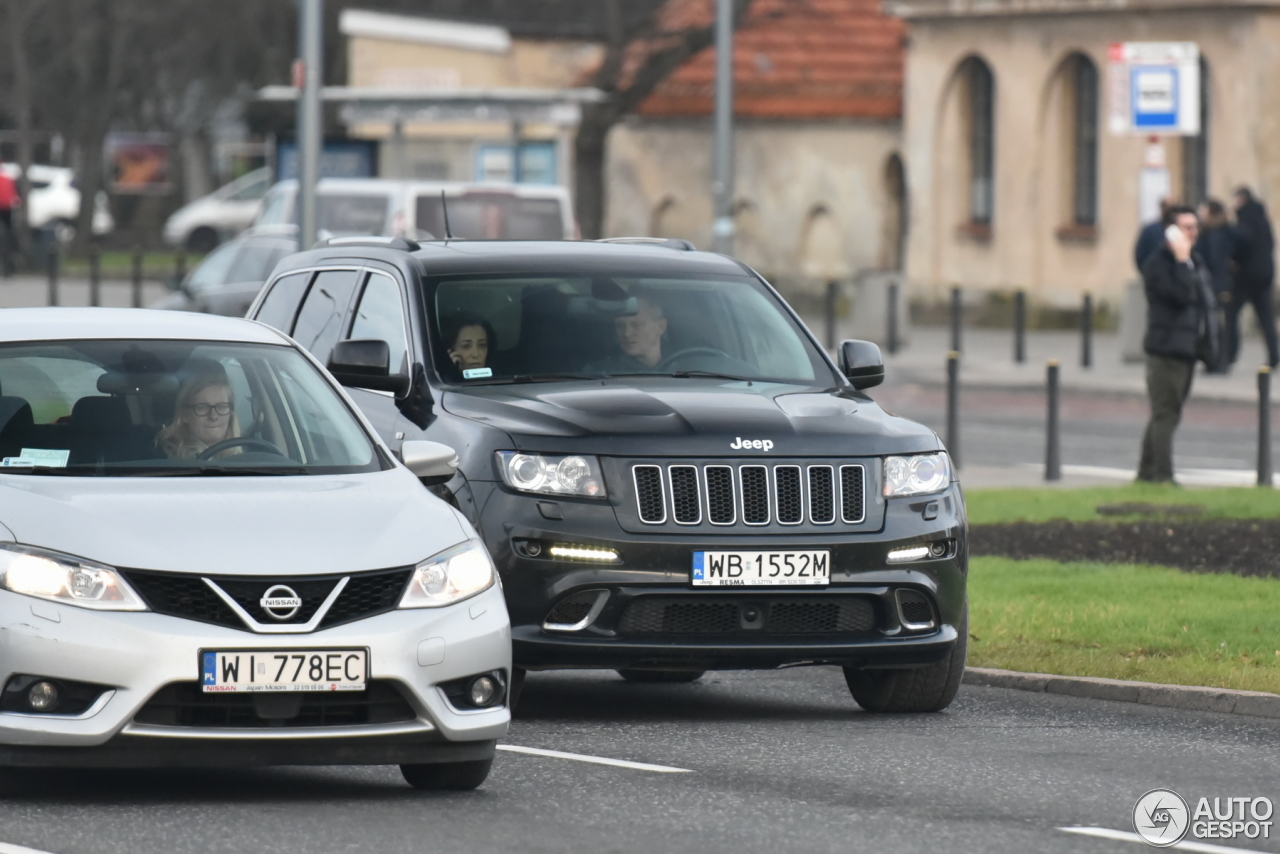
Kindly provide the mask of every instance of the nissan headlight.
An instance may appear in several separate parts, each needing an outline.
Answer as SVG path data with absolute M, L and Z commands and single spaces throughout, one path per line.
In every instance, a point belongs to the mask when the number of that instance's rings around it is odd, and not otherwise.
M 89 609 L 109 611 L 146 611 L 147 606 L 117 571 L 109 567 L 76 557 L 26 546 L 0 543 L 0 588 L 19 594 Z
M 943 452 L 939 453 L 885 457 L 884 462 L 883 495 L 887 497 L 899 497 L 925 494 L 943 491 L 951 481 L 950 467 L 948 455 Z
M 427 608 L 444 606 L 472 597 L 493 585 L 496 574 L 493 564 L 484 546 L 479 541 L 468 541 L 438 554 L 416 565 L 409 585 L 402 597 L 398 608 Z
M 594 456 L 586 455 L 555 456 L 542 454 L 508 451 L 498 451 L 498 464 L 502 479 L 506 485 L 518 491 L 531 493 L 599 498 L 607 497 L 598 459 Z

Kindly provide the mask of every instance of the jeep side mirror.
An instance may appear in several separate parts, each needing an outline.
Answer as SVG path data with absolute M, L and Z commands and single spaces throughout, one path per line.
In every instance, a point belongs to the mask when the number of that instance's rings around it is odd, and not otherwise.
M 342 386 L 391 392 L 401 396 L 409 390 L 410 378 L 402 374 L 389 373 L 390 349 L 385 341 L 373 339 L 349 339 L 335 344 L 327 366 L 329 371 Z
M 846 340 L 841 343 L 838 362 L 840 370 L 856 389 L 860 390 L 880 385 L 884 379 L 884 366 L 880 348 L 872 342 L 861 340 Z
M 455 451 L 450 447 L 441 443 L 423 440 L 407 440 L 402 443 L 401 460 L 427 487 L 442 484 L 452 479 L 459 466 L 459 460 Z

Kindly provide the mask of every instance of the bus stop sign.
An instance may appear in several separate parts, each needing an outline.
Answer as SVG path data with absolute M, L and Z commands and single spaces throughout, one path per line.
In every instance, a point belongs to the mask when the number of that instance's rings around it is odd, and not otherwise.
M 1112 44 L 1109 51 L 1109 127 L 1112 134 L 1167 135 L 1197 136 L 1201 132 L 1200 123 L 1201 86 L 1198 44 L 1191 42 L 1129 42 Z

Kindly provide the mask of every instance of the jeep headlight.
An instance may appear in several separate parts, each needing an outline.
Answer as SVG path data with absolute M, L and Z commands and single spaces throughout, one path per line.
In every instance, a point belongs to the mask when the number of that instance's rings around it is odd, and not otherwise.
M 888 497 L 897 497 L 917 495 L 937 492 L 946 488 L 951 480 L 949 458 L 945 452 L 904 456 L 892 456 L 884 458 L 883 496 Z
M 531 493 L 599 498 L 607 497 L 599 462 L 595 456 L 585 455 L 572 455 L 556 456 L 525 452 L 499 451 L 497 455 L 500 474 L 505 484 L 518 491 Z
M 482 543 L 472 540 L 450 548 L 416 565 L 409 585 L 402 597 L 398 608 L 425 608 L 445 606 L 473 596 L 492 586 L 496 575 L 492 561 Z
M 115 569 L 76 557 L 32 547 L 5 543 L 0 545 L 0 588 L 19 594 L 89 609 L 116 611 L 145 611 L 148 607 Z

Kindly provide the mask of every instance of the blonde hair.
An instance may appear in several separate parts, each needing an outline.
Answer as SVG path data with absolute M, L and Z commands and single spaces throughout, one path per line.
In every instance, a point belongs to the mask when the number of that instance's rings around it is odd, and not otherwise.
M 199 392 L 214 386 L 226 386 L 230 391 L 230 383 L 224 368 L 215 361 L 201 367 L 200 371 L 182 386 L 176 399 L 173 419 L 157 433 L 156 444 L 170 459 L 193 459 L 209 446 L 192 436 L 188 427 L 181 417 L 182 411 Z M 230 415 L 224 440 L 238 437 L 242 434 L 234 409 Z M 240 453 L 242 449 L 234 448 L 224 452 L 230 454 Z

